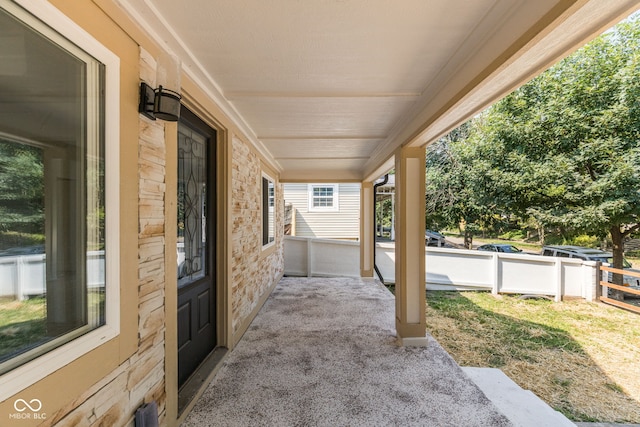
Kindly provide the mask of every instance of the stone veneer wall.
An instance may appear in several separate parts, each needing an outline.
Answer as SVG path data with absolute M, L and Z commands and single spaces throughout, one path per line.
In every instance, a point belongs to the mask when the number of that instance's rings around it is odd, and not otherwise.
M 284 209 L 283 186 L 276 181 L 275 193 L 275 250 L 268 255 L 262 257 L 261 180 L 262 173 L 260 158 L 250 146 L 235 136 L 232 142 L 232 252 L 231 290 L 232 308 L 232 326 L 234 335 L 248 318 L 259 303 L 260 299 L 284 272 Z
M 160 425 L 165 425 L 166 394 L 164 377 L 165 317 L 165 251 L 164 239 L 165 167 L 166 152 L 164 138 L 164 126 L 162 121 L 155 122 L 141 116 L 139 122 L 139 156 L 138 160 L 139 176 L 139 234 L 138 269 L 139 273 L 138 292 L 138 350 L 133 356 L 71 403 L 46 420 L 45 425 L 78 426 L 134 426 L 134 416 L 136 408 L 145 403 L 155 400 L 158 404 L 159 419 Z M 141 51 L 141 79 L 154 85 L 155 81 L 155 62 L 149 54 Z
M 164 374 L 165 344 L 164 302 L 165 298 L 165 177 L 166 153 L 163 122 L 149 120 L 141 116 L 139 122 L 139 200 L 138 269 L 139 273 L 138 292 L 138 350 L 134 355 L 64 408 L 49 417 L 43 425 L 80 426 L 134 426 L 134 412 L 141 404 L 156 400 L 158 404 L 160 425 L 166 425 L 166 399 Z M 261 165 L 259 157 L 248 145 L 237 138 L 233 138 L 232 204 L 233 230 L 232 271 L 231 275 L 232 323 L 234 333 L 248 319 L 262 297 L 284 272 L 283 228 L 284 224 L 284 202 L 282 185 L 276 182 L 275 233 L 275 250 L 262 257 L 261 232 Z M 146 51 L 140 51 L 141 79 L 155 85 L 155 61 Z

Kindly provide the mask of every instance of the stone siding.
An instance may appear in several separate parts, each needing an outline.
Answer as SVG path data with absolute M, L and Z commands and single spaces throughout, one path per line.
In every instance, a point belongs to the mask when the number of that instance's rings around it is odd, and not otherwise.
M 134 426 L 135 409 L 144 403 L 156 400 L 158 406 L 160 425 L 166 425 L 165 412 L 166 400 L 164 370 L 165 348 L 165 189 L 165 169 L 166 151 L 164 137 L 164 125 L 162 121 L 153 121 L 140 116 L 139 124 L 138 175 L 139 198 L 138 271 L 138 350 L 133 356 L 71 403 L 48 418 L 45 425 L 76 426 Z M 145 52 L 141 52 L 141 78 L 151 84 L 155 84 L 155 61 Z
M 165 344 L 165 251 L 166 149 L 164 139 L 164 126 L 162 121 L 152 121 L 140 115 L 139 124 L 138 175 L 139 200 L 138 265 L 138 346 L 136 353 L 72 402 L 49 417 L 43 425 L 78 426 L 134 426 L 134 410 L 144 403 L 157 401 L 160 425 L 166 425 Z M 275 218 L 275 250 L 263 251 L 261 243 L 261 162 L 256 152 L 238 138 L 233 138 L 232 186 L 233 190 L 231 212 L 233 223 L 231 289 L 233 330 L 234 334 L 249 317 L 269 288 L 282 276 L 284 268 L 284 251 L 283 244 L 284 210 L 283 187 L 276 181 Z M 140 52 L 141 79 L 154 85 L 155 61 L 145 51 Z
M 283 232 L 284 228 L 284 202 L 282 185 L 275 181 L 275 250 L 264 256 L 262 247 L 261 188 L 262 171 L 260 158 L 249 145 L 235 136 L 232 142 L 232 219 L 233 223 L 232 236 L 232 261 L 231 284 L 232 312 L 232 326 L 234 335 L 249 317 L 265 293 L 283 273 L 284 267 Z

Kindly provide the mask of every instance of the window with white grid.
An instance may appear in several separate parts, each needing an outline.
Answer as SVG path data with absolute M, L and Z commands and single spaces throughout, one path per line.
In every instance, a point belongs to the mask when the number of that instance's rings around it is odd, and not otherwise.
M 334 212 L 339 210 L 338 195 L 338 184 L 309 184 L 308 188 L 309 202 L 309 212 L 328 211 L 332 211 Z

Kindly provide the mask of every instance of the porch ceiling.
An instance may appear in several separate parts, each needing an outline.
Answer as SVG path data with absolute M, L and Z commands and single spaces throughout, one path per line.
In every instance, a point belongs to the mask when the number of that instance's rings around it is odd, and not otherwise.
M 191 0 L 187 3 L 168 0 L 118 0 L 124 9 L 155 38 L 183 59 L 183 70 L 205 88 L 280 172 L 282 181 L 326 181 L 374 179 L 391 167 L 392 152 L 401 145 L 425 145 L 519 85 L 638 7 L 638 0 L 399 0 L 324 0 L 306 1 L 284 0 Z

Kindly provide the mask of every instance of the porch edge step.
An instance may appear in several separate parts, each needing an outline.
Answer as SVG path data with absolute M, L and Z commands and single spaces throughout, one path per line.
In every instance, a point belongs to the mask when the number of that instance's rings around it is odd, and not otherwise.
M 463 371 L 507 418 L 517 427 L 576 427 L 576 425 L 559 412 L 553 409 L 532 392 L 528 390 L 524 390 L 499 369 L 493 368 L 485 368 L 463 367 Z

